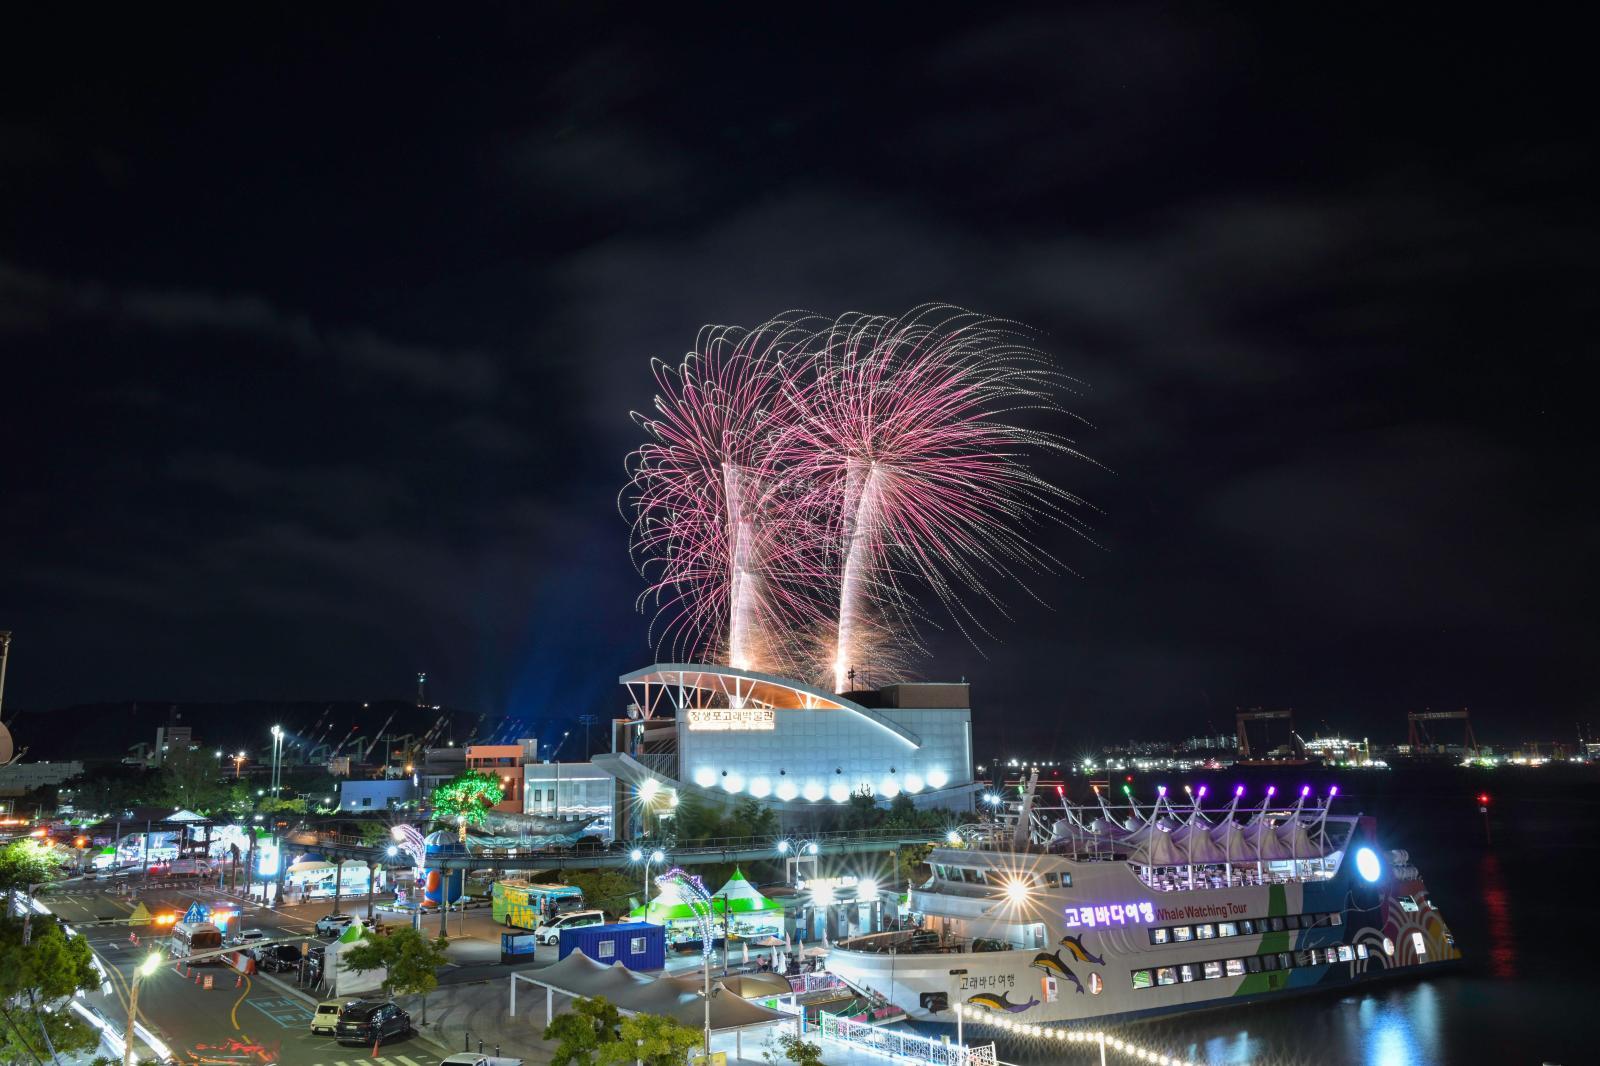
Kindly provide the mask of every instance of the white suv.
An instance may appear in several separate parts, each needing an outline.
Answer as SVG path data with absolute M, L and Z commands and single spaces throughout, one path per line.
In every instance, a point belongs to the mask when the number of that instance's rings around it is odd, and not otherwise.
M 580 910 L 567 912 L 539 925 L 535 931 L 536 942 L 542 944 L 554 944 L 558 942 L 561 930 L 602 924 L 606 921 L 604 914 L 601 910 Z

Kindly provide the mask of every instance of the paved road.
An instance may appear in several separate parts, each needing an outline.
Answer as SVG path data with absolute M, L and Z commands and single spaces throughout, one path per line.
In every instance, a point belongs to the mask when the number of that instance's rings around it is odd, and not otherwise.
M 184 1066 L 253 1064 L 257 1066 L 431 1066 L 443 1056 L 427 1037 L 411 1036 L 380 1047 L 376 1059 L 369 1048 L 340 1047 L 328 1037 L 311 1034 L 307 1027 L 313 1009 L 307 997 L 273 975 L 243 976 L 220 964 L 194 968 L 192 972 L 213 977 L 208 990 L 170 961 L 140 985 L 139 1017 L 169 1043 L 177 1061 Z M 92 926 L 94 920 L 124 918 L 134 910 L 135 900 L 83 889 L 44 896 L 46 905 L 85 936 L 108 970 L 113 993 L 90 998 L 119 1031 L 125 1026 L 131 969 L 151 952 L 150 938 L 161 939 L 156 927 Z M 260 928 L 271 936 L 307 934 L 327 905 L 295 909 L 284 914 L 244 904 L 240 923 L 232 928 Z M 214 890 L 154 890 L 140 897 L 153 911 L 184 910 L 196 900 L 215 906 L 220 898 Z M 130 942 L 130 933 L 138 935 L 139 943 Z M 140 1055 L 150 1054 L 141 1044 Z

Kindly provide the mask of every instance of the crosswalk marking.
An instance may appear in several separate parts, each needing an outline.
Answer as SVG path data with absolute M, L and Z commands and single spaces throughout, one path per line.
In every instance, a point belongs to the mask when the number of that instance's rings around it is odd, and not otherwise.
M 374 1063 L 384 1066 L 422 1066 L 409 1056 L 401 1055 L 396 1055 L 392 1057 L 381 1056 L 376 1058 L 365 1058 L 352 1061 L 335 1061 L 331 1063 L 317 1063 L 312 1066 L 369 1066 Z

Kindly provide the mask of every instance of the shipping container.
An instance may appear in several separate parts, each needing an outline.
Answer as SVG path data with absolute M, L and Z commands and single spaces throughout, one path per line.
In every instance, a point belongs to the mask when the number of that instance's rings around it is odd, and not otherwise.
M 557 957 L 563 959 L 577 949 L 593 960 L 608 965 L 621 961 L 627 969 L 644 972 L 662 970 L 665 966 L 665 930 L 663 926 L 640 922 L 632 922 L 562 929 Z

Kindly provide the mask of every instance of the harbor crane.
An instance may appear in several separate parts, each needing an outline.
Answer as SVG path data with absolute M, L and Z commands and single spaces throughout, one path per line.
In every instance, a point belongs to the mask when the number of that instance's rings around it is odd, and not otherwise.
M 1289 734 L 1295 746 L 1295 759 L 1305 760 L 1305 747 L 1292 726 L 1293 714 L 1292 709 L 1266 711 L 1258 708 L 1250 711 L 1241 711 L 1236 714 L 1236 724 L 1239 759 L 1244 762 L 1253 758 L 1249 735 L 1248 722 L 1284 720 L 1289 722 Z M 1269 754 L 1271 749 L 1270 745 L 1263 744 L 1262 756 Z
M 1426 723 L 1432 721 L 1462 721 L 1464 728 L 1464 748 L 1477 757 L 1479 753 L 1479 747 L 1473 731 L 1468 710 L 1464 708 L 1457 711 L 1440 711 L 1408 712 L 1408 742 L 1414 754 L 1424 750 L 1437 750 L 1443 747 L 1435 742 L 1429 734 Z

